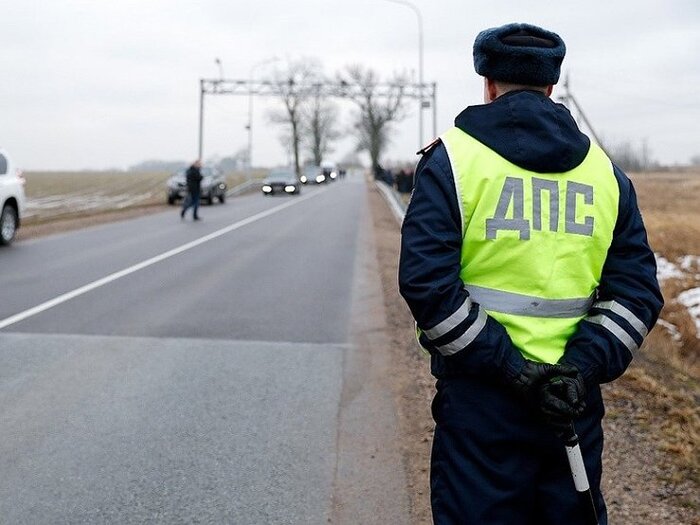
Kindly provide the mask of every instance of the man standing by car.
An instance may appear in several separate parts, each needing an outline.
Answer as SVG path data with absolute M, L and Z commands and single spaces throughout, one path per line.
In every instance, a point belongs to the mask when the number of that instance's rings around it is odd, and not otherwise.
M 403 223 L 399 285 L 417 323 L 420 344 L 431 354 L 432 373 L 437 379 L 437 393 L 431 407 L 436 424 L 431 462 L 431 500 L 435 524 L 492 525 L 498 524 L 581 525 L 585 522 L 559 434 L 574 421 L 601 524 L 607 524 L 605 505 L 600 491 L 603 405 L 600 384 L 620 377 L 656 320 L 662 305 L 655 263 L 630 180 L 579 129 L 567 109 L 550 98 L 566 50 L 563 40 L 557 34 L 529 24 L 511 24 L 481 32 L 474 43 L 474 68 L 484 79 L 484 105 L 470 106 L 455 118 L 455 126 L 422 151 L 414 191 Z
M 186 211 L 191 207 L 193 208 L 193 219 L 196 221 L 201 219 L 198 216 L 198 211 L 200 198 L 202 177 L 201 170 L 201 160 L 197 159 L 187 170 L 186 175 L 186 180 L 188 191 L 187 197 L 183 200 L 183 206 L 180 215 L 184 219 Z

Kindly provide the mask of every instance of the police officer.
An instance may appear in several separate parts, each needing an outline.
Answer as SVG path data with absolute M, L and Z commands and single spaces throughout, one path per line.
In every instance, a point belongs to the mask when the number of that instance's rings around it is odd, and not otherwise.
M 484 105 L 469 106 L 455 118 L 455 126 L 424 150 L 417 169 L 416 186 L 403 223 L 399 278 L 400 290 L 416 321 L 420 344 L 429 352 L 437 390 L 431 409 L 436 423 L 431 462 L 431 504 L 436 524 L 581 524 L 583 520 L 560 434 L 572 419 L 581 440 L 581 449 L 601 523 L 607 523 L 604 500 L 600 492 L 603 406 L 599 384 L 614 380 L 623 373 L 656 320 L 662 304 L 655 263 L 630 180 L 580 130 L 565 107 L 550 100 L 553 86 L 558 80 L 566 46 L 557 34 L 529 24 L 514 23 L 480 32 L 474 43 L 474 68 L 484 79 Z

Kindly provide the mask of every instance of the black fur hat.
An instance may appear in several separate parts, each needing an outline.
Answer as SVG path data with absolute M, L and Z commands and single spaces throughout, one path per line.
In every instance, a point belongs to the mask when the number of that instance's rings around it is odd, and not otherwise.
M 522 23 L 512 23 L 503 26 L 482 31 L 476 37 L 473 50 L 475 71 L 480 75 L 490 79 L 509 83 L 536 86 L 556 85 L 560 75 L 560 69 L 566 50 L 564 42 L 557 34 L 533 25 Z

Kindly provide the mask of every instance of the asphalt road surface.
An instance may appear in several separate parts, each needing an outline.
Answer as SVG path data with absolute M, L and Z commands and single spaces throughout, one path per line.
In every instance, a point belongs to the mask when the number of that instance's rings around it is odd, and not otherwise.
M 0 524 L 127 523 L 230 523 L 237 524 L 406 523 L 408 501 L 397 438 L 393 397 L 385 379 L 392 368 L 382 348 L 383 309 L 368 208 L 366 183 L 358 175 L 322 188 L 305 188 L 300 197 L 266 197 L 256 194 L 231 199 L 226 204 L 200 208 L 203 222 L 181 221 L 177 210 L 15 244 L 0 254 Z

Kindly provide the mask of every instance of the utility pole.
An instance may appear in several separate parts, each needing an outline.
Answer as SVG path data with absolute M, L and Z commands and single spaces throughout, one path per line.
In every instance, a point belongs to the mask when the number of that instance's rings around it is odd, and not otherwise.
M 599 137 L 596 133 L 591 123 L 585 114 L 582 108 L 570 90 L 569 74 L 567 72 L 563 86 L 565 91 L 564 95 L 560 96 L 559 98 L 565 105 L 572 104 L 578 112 L 580 116 L 598 145 L 604 150 L 603 144 Z
M 425 145 L 423 141 L 423 124 L 424 120 L 423 111 L 427 104 L 423 99 L 424 89 L 424 50 L 423 21 L 421 11 L 415 4 L 407 0 L 385 0 L 393 3 L 402 5 L 412 10 L 415 14 L 417 18 L 418 28 L 418 113 L 419 120 L 418 139 L 418 148 L 421 148 Z
M 437 95 L 437 86 L 436 82 L 432 82 L 432 107 L 433 113 L 432 117 L 433 133 L 433 139 L 436 139 L 438 137 L 437 126 L 437 109 L 436 105 Z
M 254 73 L 257 68 L 280 60 L 280 58 L 276 56 L 270 58 L 254 64 L 250 67 L 248 78 L 249 85 L 248 90 L 248 123 L 246 127 L 248 136 L 246 172 L 246 177 L 249 182 L 252 178 L 253 132 L 253 96 L 256 92 L 254 85 Z
M 198 158 L 201 162 L 203 159 L 203 138 L 204 116 L 204 97 L 206 92 L 205 89 L 205 79 L 200 79 L 200 90 L 199 113 L 199 129 L 198 152 Z M 215 61 L 219 69 L 219 82 L 224 81 L 224 73 L 221 59 L 217 57 Z
M 204 114 L 204 110 L 205 80 L 200 78 L 200 86 L 199 121 L 199 132 L 198 155 L 198 159 L 202 161 L 203 153 L 203 134 Z

